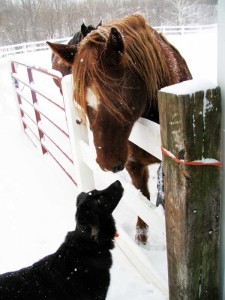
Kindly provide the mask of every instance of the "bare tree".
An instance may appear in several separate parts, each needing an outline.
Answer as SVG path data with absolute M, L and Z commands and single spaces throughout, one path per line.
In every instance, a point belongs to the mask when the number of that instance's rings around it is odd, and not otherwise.
M 180 26 L 182 25 L 193 24 L 198 14 L 198 11 L 196 10 L 199 0 L 166 0 L 166 4 L 167 8 L 166 13 L 164 16 L 164 20 L 171 24 L 172 25 Z
M 84 19 L 86 24 L 97 25 L 102 18 L 104 23 L 112 19 L 122 17 L 128 14 L 138 12 L 143 14 L 152 26 L 167 25 L 186 25 L 211 22 L 212 23 L 216 21 L 216 14 L 217 0 L 122 0 L 0 0 L 0 45 L 12 44 L 37 40 L 42 40 L 70 36 L 79 30 Z

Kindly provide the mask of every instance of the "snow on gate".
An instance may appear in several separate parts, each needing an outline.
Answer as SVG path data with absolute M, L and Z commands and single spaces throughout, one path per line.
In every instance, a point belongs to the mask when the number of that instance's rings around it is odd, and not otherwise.
M 165 224 L 164 217 L 160 209 L 150 202 L 138 191 L 132 186 L 130 181 L 126 172 L 122 172 L 118 175 L 103 172 L 98 166 L 95 161 L 95 152 L 91 134 L 87 126 L 75 121 L 79 118 L 79 113 L 75 108 L 72 95 L 72 84 L 71 75 L 67 76 L 62 79 L 61 74 L 53 70 L 47 70 L 37 67 L 14 61 L 12 64 L 12 74 L 14 81 L 23 127 L 26 133 L 35 145 L 44 154 L 48 154 L 75 184 L 79 192 L 85 190 L 89 190 L 99 186 L 105 187 L 113 181 L 119 178 L 125 189 L 125 194 L 123 198 L 123 206 L 132 212 L 135 216 L 139 216 L 149 225 L 150 231 L 156 235 L 160 241 L 160 246 L 154 245 L 152 252 L 136 245 L 132 238 L 128 233 L 126 228 L 131 226 L 128 220 L 116 216 L 117 225 L 119 233 L 119 236 L 116 241 L 118 245 L 130 261 L 137 269 L 146 281 L 152 283 L 167 297 L 168 293 L 165 238 Z M 142 118 L 135 124 L 129 139 L 161 160 L 160 139 L 160 130 L 159 125 Z M 52 78 L 57 79 L 62 84 L 63 90 L 63 97 L 58 93 L 49 96 L 50 89 L 43 87 L 54 85 Z M 154 256 L 161 250 L 162 260 L 156 263 Z M 151 140 L 146 139 L 146 136 L 151 136 Z M 163 264 L 163 272 L 162 267 L 158 268 L 159 264 Z M 52 90 L 57 90 L 55 86 Z M 135 222 L 133 226 L 135 230 Z

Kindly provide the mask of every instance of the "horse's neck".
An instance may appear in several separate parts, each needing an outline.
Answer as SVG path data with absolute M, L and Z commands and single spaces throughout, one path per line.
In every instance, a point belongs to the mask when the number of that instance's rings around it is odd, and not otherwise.
M 74 45 L 79 43 L 81 38 L 81 34 L 82 33 L 79 32 L 75 33 L 73 37 L 68 43 L 68 45 Z
M 154 122 L 159 123 L 159 114 L 158 107 L 157 103 L 153 105 L 149 104 L 148 103 L 145 111 L 142 115 L 141 117 L 145 118 Z

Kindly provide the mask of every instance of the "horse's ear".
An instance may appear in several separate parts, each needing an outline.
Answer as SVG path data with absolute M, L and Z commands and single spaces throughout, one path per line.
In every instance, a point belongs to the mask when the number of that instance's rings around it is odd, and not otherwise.
M 104 55 L 107 62 L 112 65 L 116 65 L 121 61 L 122 55 L 124 51 L 124 42 L 121 33 L 114 27 L 112 27 L 108 38 L 104 52 Z
M 53 52 L 60 57 L 65 64 L 72 66 L 74 61 L 75 55 L 77 51 L 77 45 L 68 45 L 56 43 L 47 42 L 47 43 Z
M 97 29 L 100 25 L 101 27 L 103 22 L 101 19 L 100 21 L 96 27 Z
M 88 27 L 83 23 L 82 22 L 81 28 L 81 32 L 83 36 L 86 36 L 87 35 Z

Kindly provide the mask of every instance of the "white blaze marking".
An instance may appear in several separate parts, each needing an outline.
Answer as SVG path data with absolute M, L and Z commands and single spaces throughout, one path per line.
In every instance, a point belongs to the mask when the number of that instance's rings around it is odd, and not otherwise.
M 87 89 L 87 94 L 86 98 L 88 106 L 89 106 L 96 110 L 97 112 L 98 104 L 99 104 L 96 96 L 90 88 Z

